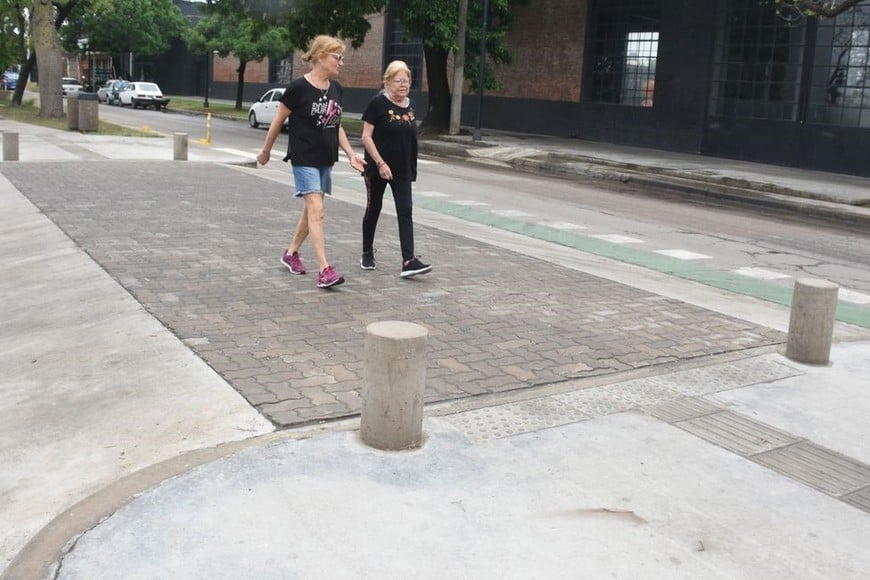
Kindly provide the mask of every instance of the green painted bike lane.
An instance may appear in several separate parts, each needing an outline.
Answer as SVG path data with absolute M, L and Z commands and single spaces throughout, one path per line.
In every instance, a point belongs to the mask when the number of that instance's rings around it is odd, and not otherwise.
M 415 205 L 420 208 L 448 215 L 472 222 L 482 224 L 597 255 L 728 291 L 761 299 L 785 306 L 791 307 L 792 289 L 766 281 L 749 278 L 732 272 L 717 270 L 663 255 L 631 248 L 583 235 L 496 215 L 466 206 L 460 206 L 427 198 L 415 198 Z M 863 306 L 839 300 L 836 312 L 837 320 L 870 329 L 870 306 Z

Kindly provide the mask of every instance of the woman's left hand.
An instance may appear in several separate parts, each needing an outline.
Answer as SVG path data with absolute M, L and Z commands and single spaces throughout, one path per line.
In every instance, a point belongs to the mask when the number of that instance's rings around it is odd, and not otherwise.
M 352 167 L 359 172 L 363 172 L 366 166 L 366 162 L 363 156 L 359 154 L 354 154 L 349 160 Z

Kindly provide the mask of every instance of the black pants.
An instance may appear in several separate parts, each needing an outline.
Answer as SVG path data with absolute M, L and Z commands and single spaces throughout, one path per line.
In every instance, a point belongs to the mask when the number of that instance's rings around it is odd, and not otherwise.
M 367 173 L 365 179 L 367 194 L 367 204 L 362 226 L 363 241 L 362 248 L 363 252 L 372 252 L 375 233 L 383 202 L 384 193 L 389 183 L 395 203 L 403 262 L 415 258 L 414 247 L 412 213 L 412 182 L 408 180 L 394 180 L 390 182 L 384 180 L 377 176 L 373 176 Z

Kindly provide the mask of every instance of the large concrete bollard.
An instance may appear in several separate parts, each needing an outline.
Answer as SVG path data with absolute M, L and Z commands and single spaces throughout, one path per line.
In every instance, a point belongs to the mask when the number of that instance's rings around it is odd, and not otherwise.
M 419 447 L 422 443 L 423 394 L 425 386 L 427 329 L 417 324 L 397 321 L 385 321 L 369 324 L 366 329 L 365 352 L 365 378 L 362 396 L 361 435 L 363 442 L 370 446 L 384 450 L 399 450 Z
M 174 133 L 173 146 L 173 160 L 188 160 L 188 134 L 184 133 Z
M 815 279 L 800 279 L 795 281 L 790 316 L 790 321 L 787 341 L 786 356 L 794 361 L 811 364 L 826 364 L 829 360 L 838 294 L 838 286 L 828 281 Z
M 3 132 L 3 152 L 2 161 L 19 161 L 19 134 L 15 132 Z

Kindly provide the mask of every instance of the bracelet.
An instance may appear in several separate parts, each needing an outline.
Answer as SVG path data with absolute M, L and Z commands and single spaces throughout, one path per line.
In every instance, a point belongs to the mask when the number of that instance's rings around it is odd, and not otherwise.
M 385 164 L 384 160 L 381 160 L 376 163 L 376 166 L 379 168 Z

